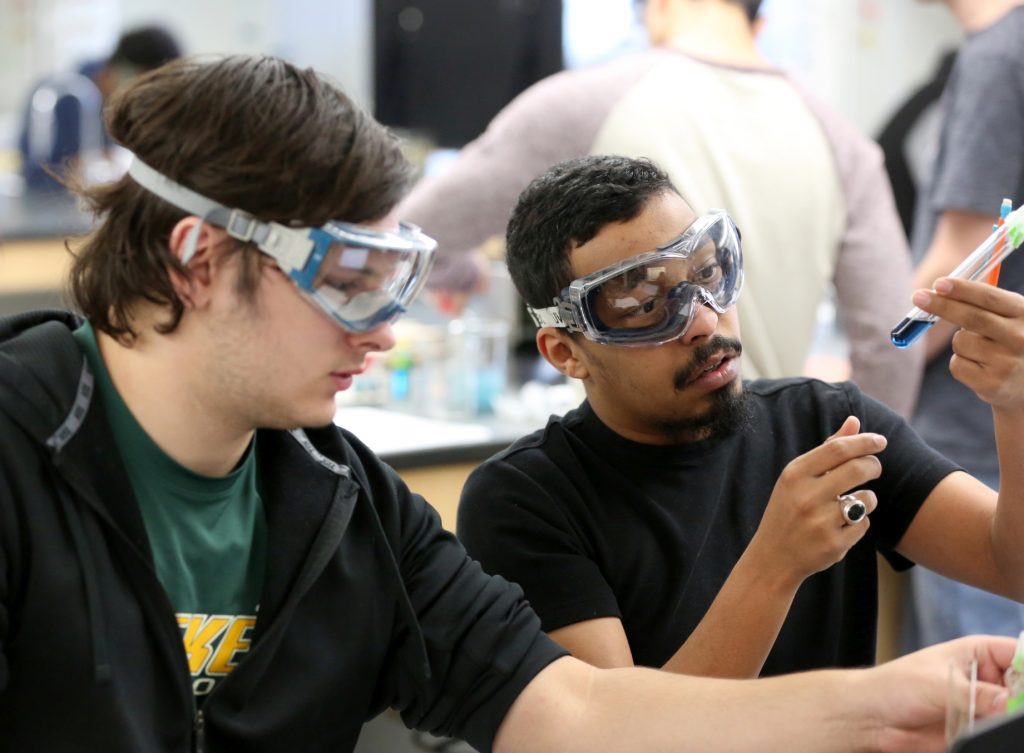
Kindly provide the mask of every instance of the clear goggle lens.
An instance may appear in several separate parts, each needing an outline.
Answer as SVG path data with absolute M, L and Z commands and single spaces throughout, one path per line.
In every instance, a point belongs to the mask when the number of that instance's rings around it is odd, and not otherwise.
M 677 240 L 655 251 L 643 254 L 614 267 L 602 270 L 574 283 L 569 295 L 577 299 L 585 335 L 597 341 L 619 344 L 656 344 L 680 337 L 689 328 L 700 306 L 706 305 L 722 314 L 735 303 L 742 286 L 742 259 L 738 232 L 726 214 L 718 213 L 701 219 L 705 226 L 694 233 L 693 226 Z
M 331 223 L 313 231 L 316 250 L 303 270 L 293 272 L 291 276 L 302 291 L 342 326 L 352 331 L 363 332 L 392 321 L 405 312 L 424 282 L 432 260 L 434 242 L 413 226 L 403 225 L 398 233 L 379 232 L 340 223 Z

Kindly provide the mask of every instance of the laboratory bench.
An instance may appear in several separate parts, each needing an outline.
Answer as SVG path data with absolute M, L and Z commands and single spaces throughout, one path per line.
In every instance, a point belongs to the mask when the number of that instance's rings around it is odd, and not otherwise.
M 65 238 L 83 235 L 91 228 L 92 217 L 84 212 L 73 197 L 65 193 L 41 193 L 16 196 L 0 195 L 0 316 L 34 308 L 62 306 L 62 288 L 71 257 L 65 246 Z
M 23 193 L 15 196 L 0 194 L 0 240 L 5 241 L 29 239 L 51 239 L 83 234 L 91 228 L 93 219 L 74 196 L 64 191 L 55 190 Z
M 456 509 L 463 485 L 470 472 L 487 458 L 503 449 L 520 437 L 542 427 L 543 421 L 511 421 L 489 416 L 453 420 L 428 417 L 409 412 L 357 405 L 341 405 L 336 415 L 335 423 L 352 432 L 384 461 L 394 468 L 411 490 L 423 496 L 440 514 L 443 524 L 448 530 L 455 531 Z

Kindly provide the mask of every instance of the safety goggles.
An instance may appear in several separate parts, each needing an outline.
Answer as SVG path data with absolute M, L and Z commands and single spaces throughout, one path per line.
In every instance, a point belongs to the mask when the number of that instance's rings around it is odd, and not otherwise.
M 135 157 L 127 172 L 140 186 L 181 209 L 197 216 L 204 222 L 224 228 L 229 236 L 243 242 L 251 242 L 272 259 L 305 296 L 348 331 L 364 332 L 394 320 L 404 313 L 421 288 L 433 261 L 436 242 L 414 225 L 402 223 L 396 232 L 384 232 L 338 221 L 329 222 L 319 227 L 292 227 L 273 222 L 264 222 L 241 210 L 227 207 L 203 196 L 169 179 Z M 201 224 L 196 224 L 185 241 L 181 263 L 186 263 L 194 254 Z
M 571 332 L 579 332 L 594 342 L 624 346 L 647 346 L 661 344 L 679 338 L 688 330 L 701 306 L 708 306 L 721 315 L 736 303 L 743 279 L 740 233 L 724 210 L 712 210 L 693 222 L 679 237 L 655 250 L 637 255 L 575 280 L 554 299 L 555 306 L 539 309 L 527 307 L 536 325 L 566 328 Z

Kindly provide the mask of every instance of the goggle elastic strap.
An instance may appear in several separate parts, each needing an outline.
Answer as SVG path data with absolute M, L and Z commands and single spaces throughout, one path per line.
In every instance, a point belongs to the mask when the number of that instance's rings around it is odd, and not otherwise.
M 229 208 L 173 181 L 149 166 L 134 156 L 127 173 L 135 182 L 152 193 L 175 206 L 200 218 L 201 222 L 194 226 L 187 237 L 181 260 L 184 265 L 194 256 L 202 224 L 206 222 L 224 228 L 230 236 L 243 242 L 254 242 L 258 248 L 274 258 L 287 270 L 303 268 L 314 245 L 307 233 L 275 223 L 262 222 L 242 210 Z
M 206 220 L 200 218 L 200 221 L 193 226 L 185 240 L 185 244 L 180 261 L 182 265 L 186 265 L 195 254 L 199 235 Z

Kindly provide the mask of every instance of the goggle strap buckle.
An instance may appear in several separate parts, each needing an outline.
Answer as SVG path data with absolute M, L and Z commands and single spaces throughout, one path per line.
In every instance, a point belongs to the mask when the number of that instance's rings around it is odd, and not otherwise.
M 560 298 L 556 300 L 556 307 L 557 314 L 564 327 L 571 332 L 581 332 L 582 330 L 577 319 L 577 311 L 573 304 L 564 298 Z
M 527 311 L 535 325 L 539 328 L 546 326 L 563 326 L 557 316 L 557 309 L 553 307 L 538 309 L 527 305 Z
M 224 225 L 225 229 L 230 236 L 242 242 L 248 242 L 252 240 L 258 228 L 262 223 L 250 214 L 240 209 L 231 209 L 226 222 Z
M 224 227 L 229 236 L 241 242 L 254 242 L 258 248 L 271 256 L 287 269 L 304 269 L 314 245 L 308 233 L 273 222 L 263 222 L 241 209 L 231 209 L 227 214 L 227 218 L 222 221 L 220 217 L 210 218 Z M 219 211 L 211 214 L 223 213 Z
M 310 232 L 305 232 L 276 223 L 271 222 L 264 225 L 266 232 L 257 234 L 256 238 L 258 247 L 277 261 L 285 270 L 303 270 L 306 265 L 315 246 L 315 242 L 311 236 Z
M 571 332 L 579 332 L 583 331 L 578 325 L 575 309 L 571 302 L 561 298 L 554 298 L 555 306 L 539 309 L 527 306 L 527 310 L 537 327 L 549 326 L 559 328 L 565 328 Z

